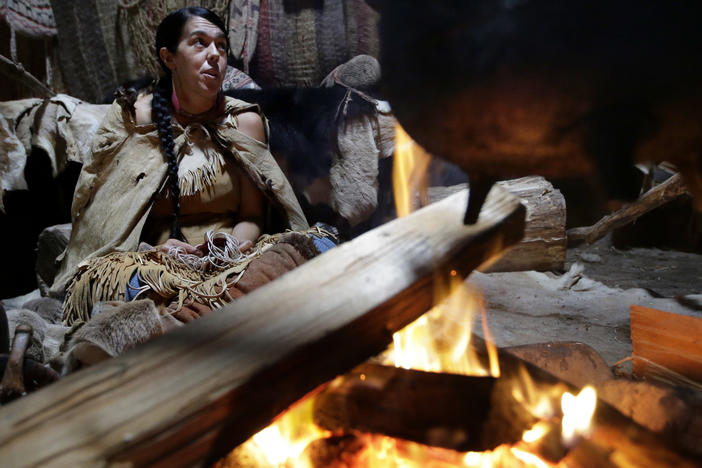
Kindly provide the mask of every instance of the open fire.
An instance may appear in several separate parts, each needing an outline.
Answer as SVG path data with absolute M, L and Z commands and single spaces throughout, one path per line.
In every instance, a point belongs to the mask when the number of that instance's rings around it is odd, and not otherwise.
M 568 392 L 563 384 L 544 388 L 535 384 L 523 368 L 518 383 L 512 390 L 512 396 L 536 421 L 530 428 L 524 431 L 521 440 L 512 444 L 501 444 L 491 450 L 462 452 L 365 432 L 336 433 L 319 427 L 313 422 L 317 392 L 303 399 L 234 451 L 220 466 L 255 466 L 297 468 L 310 468 L 319 466 L 348 467 L 488 467 L 492 466 L 539 467 L 556 466 L 569 446 L 573 447 L 581 437 L 586 437 L 597 399 L 593 388 L 585 388 L 577 397 Z M 435 274 L 435 307 L 393 336 L 393 345 L 376 359 L 383 364 L 408 369 L 494 378 L 499 378 L 500 372 L 497 350 L 490 337 L 483 298 L 480 292 L 466 284 L 456 271 L 450 270 L 447 275 Z M 426 171 L 431 157 L 398 126 L 396 134 L 396 165 L 393 173 L 398 216 L 405 216 L 422 204 L 426 194 Z M 474 322 L 479 315 L 481 322 L 488 360 L 482 359 L 472 342 Z M 364 373 L 360 373 L 357 379 L 369 385 L 373 384 Z M 340 377 L 328 384 L 330 388 L 341 385 Z

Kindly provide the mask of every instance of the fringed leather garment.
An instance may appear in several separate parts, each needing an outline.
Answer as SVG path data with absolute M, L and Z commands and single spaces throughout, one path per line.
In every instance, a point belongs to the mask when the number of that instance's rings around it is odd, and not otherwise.
M 163 272 L 150 272 L 150 265 L 172 266 L 172 262 L 156 252 L 136 252 L 145 225 L 155 201 L 166 187 L 166 162 L 160 148 L 158 133 L 155 124 L 136 125 L 132 104 L 114 102 L 93 141 L 93 160 L 83 168 L 76 188 L 72 208 L 73 230 L 51 293 L 56 296 L 62 296 L 67 284 L 80 272 L 80 277 L 91 277 L 91 303 L 101 300 L 119 299 L 132 273 L 139 267 L 139 277 L 152 278 L 154 290 L 171 290 L 182 284 L 196 281 L 189 272 L 174 266 L 170 272 L 179 278 L 174 282 Z M 223 160 L 232 160 L 268 198 L 272 207 L 277 208 L 286 228 L 294 230 L 305 230 L 309 227 L 291 187 L 266 145 L 238 130 L 237 114 L 248 111 L 259 111 L 258 106 L 227 97 L 225 103 L 225 115 L 219 123 L 196 123 L 183 127 L 174 120 L 172 124 L 176 150 L 180 160 L 203 161 L 208 163 L 195 167 L 186 163 L 179 173 L 181 185 L 188 193 L 205 188 L 211 180 L 210 176 L 221 169 Z M 80 292 L 74 287 L 67 301 L 63 319 L 80 320 L 90 313 L 84 300 L 87 291 Z M 104 266 L 96 259 L 115 252 L 130 252 L 122 257 L 110 256 L 109 261 L 114 267 Z

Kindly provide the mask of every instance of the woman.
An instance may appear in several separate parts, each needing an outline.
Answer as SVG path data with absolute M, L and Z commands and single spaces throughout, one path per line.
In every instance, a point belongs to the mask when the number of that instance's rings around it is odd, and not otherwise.
M 64 306 L 64 322 L 87 321 L 93 304 L 99 300 L 129 299 L 137 293 L 159 298 L 176 312 L 189 303 L 217 304 L 228 297 L 222 284 L 231 285 L 233 277 L 244 269 L 249 259 L 205 271 L 196 271 L 176 261 L 168 252 L 198 257 L 217 247 L 215 240 L 207 246 L 198 244 L 208 230 L 231 233 L 224 241 L 231 247 L 228 251 L 248 252 L 263 231 L 278 232 L 284 229 L 303 230 L 309 227 L 288 182 L 268 150 L 266 128 L 257 106 L 222 95 L 220 89 L 226 70 L 228 44 L 224 23 L 212 12 L 203 8 L 183 8 L 168 15 L 157 28 L 156 51 L 165 74 L 149 94 L 122 93 L 113 104 L 93 142 L 93 161 L 84 167 L 79 179 L 72 206 L 73 230 L 59 274 L 52 288 L 53 294 L 60 296 L 71 279 Z M 140 242 L 161 246 L 146 252 L 136 252 Z

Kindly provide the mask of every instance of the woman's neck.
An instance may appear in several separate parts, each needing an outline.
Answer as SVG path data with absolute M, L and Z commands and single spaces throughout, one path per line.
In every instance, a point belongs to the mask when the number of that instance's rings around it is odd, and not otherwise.
M 214 108 L 217 104 L 217 97 L 210 99 L 206 97 L 194 97 L 190 96 L 179 87 L 175 79 L 173 82 L 173 88 L 172 103 L 177 113 L 188 116 L 197 116 L 206 113 Z
M 194 114 L 183 108 L 176 92 L 174 90 L 171 97 L 174 110 L 174 115 L 175 117 L 181 125 L 187 125 L 194 122 L 202 122 L 216 120 L 224 111 L 224 100 L 222 96 L 218 95 L 213 104 L 211 104 L 209 108 L 200 113 Z

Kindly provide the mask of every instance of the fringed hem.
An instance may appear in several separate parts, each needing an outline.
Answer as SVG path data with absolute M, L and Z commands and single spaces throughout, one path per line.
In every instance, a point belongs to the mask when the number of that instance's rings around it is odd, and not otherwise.
M 63 323 L 68 326 L 89 320 L 94 304 L 102 301 L 125 300 L 130 278 L 136 273 L 141 283 L 146 285 L 139 293 L 149 290 L 151 300 L 155 299 L 154 295 L 161 297 L 164 302 L 178 300 L 177 312 L 183 305 L 195 301 L 217 309 L 232 300 L 227 291 L 229 287 L 237 283 L 250 262 L 282 239 L 286 233 L 261 236 L 245 259 L 233 263 L 228 268 L 216 271 L 198 271 L 163 252 L 155 250 L 140 252 L 115 252 L 104 256 L 91 259 L 81 266 L 68 287 L 63 307 Z M 316 228 L 302 233 L 317 233 Z
M 179 174 L 179 185 L 182 196 L 190 196 L 208 189 L 214 185 L 218 176 L 222 174 L 225 161 L 221 154 L 214 152 L 209 153 L 207 162 L 198 167 L 191 169 L 182 168 Z

